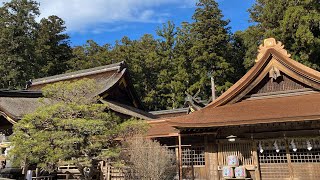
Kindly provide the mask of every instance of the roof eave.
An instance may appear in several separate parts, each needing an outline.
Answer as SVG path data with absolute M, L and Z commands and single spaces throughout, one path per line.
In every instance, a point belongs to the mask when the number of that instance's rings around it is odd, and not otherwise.
M 184 123 L 171 121 L 167 121 L 171 126 L 177 128 L 177 129 L 182 128 L 199 128 L 218 127 L 230 126 L 247 125 L 255 125 L 260 124 L 277 123 L 293 122 L 310 121 L 315 121 L 320 120 L 320 115 L 311 115 L 309 116 L 289 117 L 274 118 L 266 119 L 257 119 L 245 120 L 241 120 L 229 122 L 220 122 L 200 123 Z

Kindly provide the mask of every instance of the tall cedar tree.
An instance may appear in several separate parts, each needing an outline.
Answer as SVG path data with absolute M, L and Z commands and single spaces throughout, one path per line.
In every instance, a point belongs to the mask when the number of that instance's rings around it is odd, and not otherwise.
M 91 68 L 99 66 L 101 66 L 113 63 L 112 58 L 110 54 L 111 46 L 110 44 L 106 44 L 102 46 L 101 46 L 94 41 L 92 40 L 87 40 L 87 41 L 84 45 L 80 46 L 75 46 L 73 49 L 73 57 L 67 62 L 68 66 L 68 71 L 72 71 Z
M 222 19 L 223 17 L 217 3 L 213 0 L 200 0 L 197 4 L 197 8 L 193 16 L 194 21 L 191 25 L 190 32 L 194 41 L 193 45 L 190 49 L 189 52 L 192 59 L 192 73 L 191 80 L 192 84 L 188 90 L 194 92 L 200 89 L 202 94 L 202 97 L 208 99 L 211 97 L 210 76 L 212 75 L 215 79 L 217 90 L 219 92 L 225 91 L 231 84 L 228 79 L 228 74 L 233 71 L 233 69 L 228 61 L 228 53 L 230 49 L 229 40 L 230 42 L 230 37 L 228 25 L 228 21 Z
M 246 49 L 245 64 L 246 68 L 250 68 L 254 63 L 257 52 L 256 50 L 263 39 L 273 37 L 285 44 L 288 51 L 294 59 L 306 65 L 315 69 L 320 70 L 320 24 L 320 4 L 318 0 L 296 1 L 298 0 L 284 0 L 280 1 L 274 0 L 257 0 L 253 7 L 249 10 L 252 22 L 256 22 L 254 26 L 249 27 L 246 31 L 242 32 L 242 38 Z
M 67 62 L 72 56 L 72 50 L 69 45 L 69 35 L 62 33 L 66 31 L 65 23 L 62 19 L 56 16 L 50 16 L 47 18 L 42 18 L 38 26 L 35 39 L 36 43 L 35 50 L 36 56 L 36 60 L 35 66 L 39 73 L 34 75 L 37 77 L 43 77 L 53 75 L 60 74 L 66 71 L 67 67 Z
M 34 39 L 38 26 L 38 25 L 35 19 L 39 14 L 39 10 L 37 2 L 33 1 L 23 0 L 12 0 L 11 2 L 5 3 L 0 9 L 0 70 L 1 74 L 0 79 L 1 87 L 0 88 L 20 86 L 23 85 L 28 78 L 32 78 L 35 71 L 35 66 L 34 66 L 36 62 L 34 49 L 35 43 Z
M 112 158 L 116 158 L 119 151 L 119 144 L 117 138 L 121 138 L 126 139 L 127 136 L 132 136 L 142 131 L 146 128 L 144 122 L 135 120 L 123 121 L 110 112 L 106 112 L 107 106 L 98 102 L 98 98 L 91 95 L 95 94 L 98 88 L 95 80 L 85 79 L 74 82 L 60 82 L 44 87 L 43 92 L 45 97 L 43 106 L 38 109 L 33 113 L 26 115 L 24 118 L 14 125 L 13 131 L 13 135 L 10 140 L 11 140 L 13 148 L 10 152 L 11 157 L 16 165 L 24 164 L 26 167 L 30 164 L 35 164 L 40 168 L 49 172 L 55 172 L 58 166 L 68 164 L 75 164 L 78 168 L 82 175 L 82 179 L 91 179 L 95 162 Z M 84 168 L 92 169 L 89 173 L 85 173 Z
M 151 34 L 144 34 L 140 39 L 136 40 L 131 40 L 127 37 L 122 38 L 121 42 L 117 42 L 113 50 L 113 58 L 119 60 L 125 60 L 129 67 L 133 83 L 139 97 L 141 97 L 143 103 L 150 109 L 156 109 L 159 105 L 159 100 L 157 94 L 157 81 L 161 63 L 159 60 L 157 52 L 158 43 Z
M 177 35 L 176 29 L 174 23 L 169 21 L 160 28 L 157 29 L 157 35 L 162 38 L 158 40 L 159 46 L 157 52 L 160 64 L 159 72 L 157 80 L 157 87 L 156 85 L 157 90 L 158 98 L 160 102 L 158 108 L 163 109 L 170 109 L 179 107 L 184 99 L 184 91 L 187 89 L 183 89 L 183 84 L 179 80 L 175 78 L 175 75 L 178 74 L 178 69 L 179 63 L 178 65 L 175 49 L 176 33 Z
M 0 88 L 20 88 L 24 85 L 26 80 L 50 75 L 54 75 L 65 71 L 65 66 L 64 61 L 71 57 L 71 49 L 67 41 L 69 37 L 63 33 L 65 29 L 63 20 L 55 16 L 51 16 L 47 19 L 42 19 L 40 23 L 37 23 L 35 19 L 39 16 L 39 5 L 36 1 L 28 0 L 12 0 L 12 1 L 4 3 L 0 10 L 0 70 L 1 74 L 0 81 Z

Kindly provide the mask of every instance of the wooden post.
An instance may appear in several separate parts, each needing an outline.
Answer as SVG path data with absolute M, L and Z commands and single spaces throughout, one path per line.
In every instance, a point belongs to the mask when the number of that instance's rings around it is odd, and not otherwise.
M 106 177 L 107 175 L 106 180 L 110 180 L 110 178 L 111 174 L 110 176 L 111 167 L 108 161 L 110 160 L 106 161 L 106 171 L 107 169 Z
M 178 137 L 178 146 L 179 152 L 178 150 L 179 154 L 179 180 L 182 180 L 182 155 L 181 140 L 181 135 L 179 132 Z
M 252 145 L 253 155 L 253 163 L 255 166 L 255 178 L 256 180 L 260 180 L 261 179 L 260 170 L 259 162 L 258 157 L 257 149 L 257 145 L 256 141 L 253 141 L 252 143 L 253 147 Z
M 35 176 L 38 177 L 39 170 L 38 166 L 35 171 Z
M 288 164 L 287 162 L 289 171 L 290 179 L 291 180 L 295 179 L 294 178 L 293 169 L 291 163 L 290 151 L 289 148 L 288 142 L 285 138 L 285 141 L 286 153 Z
M 212 145 L 212 154 L 213 158 L 212 156 L 213 162 L 212 160 L 213 166 L 213 178 L 214 180 L 218 180 L 220 179 L 219 175 L 218 166 L 218 145 L 215 140 Z
M 189 151 L 191 151 L 190 155 L 191 154 L 191 170 L 192 170 L 192 180 L 195 180 L 195 175 L 194 175 L 195 173 L 194 173 L 194 159 L 193 159 L 193 153 L 192 150 L 189 149 Z M 192 154 L 191 153 L 192 153 Z
M 178 139 L 180 138 L 176 138 L 175 141 L 176 146 L 175 147 L 175 155 L 177 164 L 176 165 L 176 175 L 177 173 L 180 177 L 179 173 L 180 173 L 179 169 L 180 165 L 179 160 L 179 153 L 180 155 L 179 150 L 179 146 L 176 144 L 179 144 Z
M 213 179 L 211 178 L 212 176 L 212 164 L 213 166 L 212 161 L 212 148 L 211 144 L 208 143 L 208 137 L 206 134 L 204 137 L 205 156 L 205 167 L 206 175 L 206 179 Z

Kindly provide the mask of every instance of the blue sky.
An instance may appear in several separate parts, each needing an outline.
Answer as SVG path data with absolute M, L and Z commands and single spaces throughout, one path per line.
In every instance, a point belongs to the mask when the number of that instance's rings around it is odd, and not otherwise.
M 131 39 L 137 39 L 146 33 L 155 35 L 156 29 L 166 22 L 170 20 L 174 22 L 178 27 L 183 21 L 192 22 L 191 18 L 196 7 L 195 4 L 197 0 L 39 0 L 41 15 L 38 19 L 52 15 L 57 15 L 66 21 L 67 31 L 71 38 L 71 42 L 72 46 L 85 44 L 86 40 L 91 39 L 102 45 L 106 43 L 114 44 L 115 40 L 120 40 L 123 36 L 127 36 Z M 246 10 L 253 5 L 254 0 L 218 0 L 219 6 L 226 19 L 231 21 L 229 25 L 232 32 L 246 29 L 249 25 L 249 15 Z M 1 3 L 9 0 L 0 0 Z

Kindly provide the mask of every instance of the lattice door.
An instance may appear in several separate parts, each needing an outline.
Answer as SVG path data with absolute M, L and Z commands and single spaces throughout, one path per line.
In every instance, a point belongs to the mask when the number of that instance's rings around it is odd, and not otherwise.
M 274 142 L 264 142 L 262 146 L 264 150 L 263 153 L 259 153 L 258 157 L 260 166 L 261 175 L 261 179 L 264 180 L 289 180 L 290 178 L 289 166 L 285 148 L 285 142 L 278 141 L 277 143 L 277 147 L 279 152 L 276 152 L 276 150 L 274 146 Z
M 320 141 L 313 139 L 315 140 L 310 139 L 309 141 L 312 145 L 312 149 L 308 150 L 307 140 L 295 140 L 294 142 L 298 150 L 294 151 L 290 148 L 291 165 L 292 167 L 294 180 L 300 180 L 304 179 L 313 180 L 319 180 L 320 178 Z
M 289 139 L 288 143 L 286 148 L 286 142 L 278 140 L 276 147 L 274 144 L 275 141 L 271 142 L 264 142 L 260 145 L 263 147 L 263 152 L 259 154 L 259 159 L 261 175 L 261 180 L 285 180 L 290 179 L 290 171 L 291 173 L 291 177 L 295 180 L 320 180 L 320 139 L 295 139 L 293 140 Z M 288 152 L 285 150 L 288 149 Z

